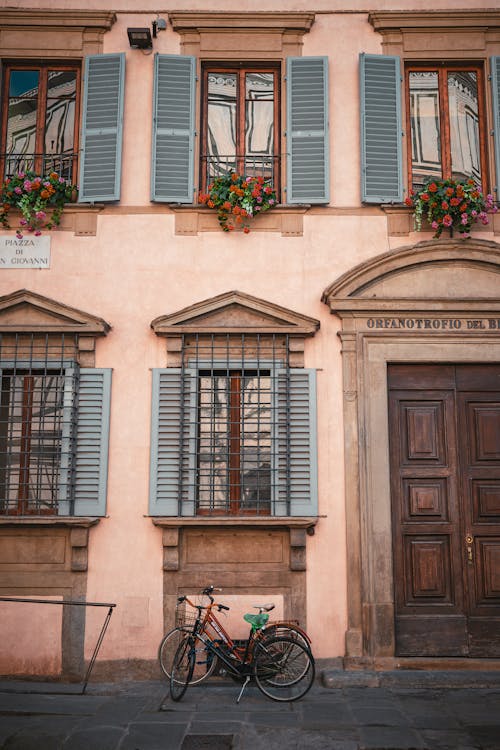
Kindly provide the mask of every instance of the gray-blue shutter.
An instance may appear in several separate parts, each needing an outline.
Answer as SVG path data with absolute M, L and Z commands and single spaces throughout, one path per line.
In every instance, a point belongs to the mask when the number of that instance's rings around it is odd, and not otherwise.
M 494 129 L 495 161 L 496 167 L 496 200 L 500 201 L 500 56 L 491 57 L 491 72 L 492 92 Z
M 182 371 L 177 368 L 153 369 L 152 392 L 150 486 L 149 514 L 153 516 L 191 516 L 195 514 L 196 470 L 196 374 L 189 370 Z
M 286 202 L 291 204 L 303 203 L 320 204 L 329 202 L 329 131 L 328 82 L 328 57 L 288 57 L 287 62 L 287 183 Z
M 103 202 L 119 200 L 120 196 L 124 88 L 125 53 L 88 56 L 85 61 L 84 86 L 84 97 L 81 140 L 82 144 L 79 179 L 79 202 Z
M 195 82 L 195 57 L 186 56 L 155 54 L 155 60 L 151 184 L 151 200 L 158 202 L 193 203 L 194 142 Z
M 366 203 L 397 203 L 403 201 L 401 83 L 400 62 L 399 58 L 394 56 L 360 54 L 361 159 L 361 182 L 362 201 Z
M 110 409 L 111 383 L 111 369 L 81 368 L 79 378 L 74 469 L 74 516 L 104 516 L 106 511 Z
M 316 516 L 318 512 L 316 392 L 316 371 L 307 369 L 294 369 L 290 370 L 278 370 L 277 405 L 278 416 L 277 435 L 277 484 L 275 495 L 274 514 L 280 516 Z

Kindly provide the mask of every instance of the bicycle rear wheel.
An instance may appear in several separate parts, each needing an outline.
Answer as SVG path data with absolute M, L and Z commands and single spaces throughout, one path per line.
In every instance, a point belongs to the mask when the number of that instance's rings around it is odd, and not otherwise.
M 186 630 L 181 627 L 177 627 L 168 632 L 161 641 L 158 650 L 158 658 L 161 669 L 167 678 L 170 679 L 171 673 L 170 671 L 174 655 L 180 642 L 190 630 Z M 199 683 L 208 678 L 215 670 L 217 659 L 215 655 L 208 651 L 202 642 L 197 640 L 195 650 L 195 663 L 192 677 L 189 682 L 191 686 Z
M 315 664 L 310 650 L 296 639 L 285 636 L 279 636 L 274 638 L 270 638 L 256 644 L 254 655 L 254 677 L 258 687 L 268 697 L 276 701 L 294 701 L 304 696 L 312 686 L 315 676 Z
M 173 701 L 179 701 L 183 696 L 188 686 L 193 673 L 195 659 L 194 638 L 190 635 L 186 635 L 184 639 L 179 643 L 171 666 L 170 685 L 170 696 Z
M 311 652 L 311 641 L 305 632 L 299 627 L 285 621 L 278 621 L 270 624 L 263 628 L 261 632 L 262 636 L 266 638 L 286 636 L 296 640 L 299 642 Z

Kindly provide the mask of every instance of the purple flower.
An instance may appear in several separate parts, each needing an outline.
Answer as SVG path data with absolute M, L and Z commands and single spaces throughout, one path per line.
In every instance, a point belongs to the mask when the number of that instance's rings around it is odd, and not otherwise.
M 58 182 L 61 184 L 65 184 L 66 182 L 66 181 L 63 177 L 59 177 Z

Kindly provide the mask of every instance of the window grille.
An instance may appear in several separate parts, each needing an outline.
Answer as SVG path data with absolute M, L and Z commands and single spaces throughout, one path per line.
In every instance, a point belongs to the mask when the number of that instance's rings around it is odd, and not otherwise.
M 77 363 L 78 343 L 77 336 L 29 334 L 2 334 L 0 338 L 0 513 L 11 515 L 32 515 L 57 514 L 62 503 L 66 507 L 71 506 L 72 480 L 74 457 L 74 439 L 76 419 L 76 398 L 78 386 L 78 368 Z
M 184 335 L 182 344 L 181 419 L 184 428 L 180 436 L 180 455 L 188 459 L 179 463 L 180 497 L 193 497 L 197 514 L 213 514 L 266 515 L 273 513 L 279 472 L 288 471 L 276 449 L 278 433 L 286 439 L 286 400 L 288 396 L 288 337 L 262 334 L 221 334 L 205 335 Z M 195 482 L 195 487 L 185 486 L 192 476 Z

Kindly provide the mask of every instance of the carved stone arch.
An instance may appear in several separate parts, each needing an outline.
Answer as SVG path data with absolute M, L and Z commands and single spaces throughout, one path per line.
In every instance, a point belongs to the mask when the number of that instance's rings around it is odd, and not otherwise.
M 345 493 L 347 528 L 348 579 L 348 628 L 346 634 L 346 660 L 395 658 L 391 504 L 390 492 L 387 363 L 500 363 L 500 244 L 487 241 L 450 239 L 429 241 L 399 248 L 372 258 L 348 271 L 325 290 L 322 299 L 341 320 L 342 327 L 339 333 L 342 343 L 345 462 Z

